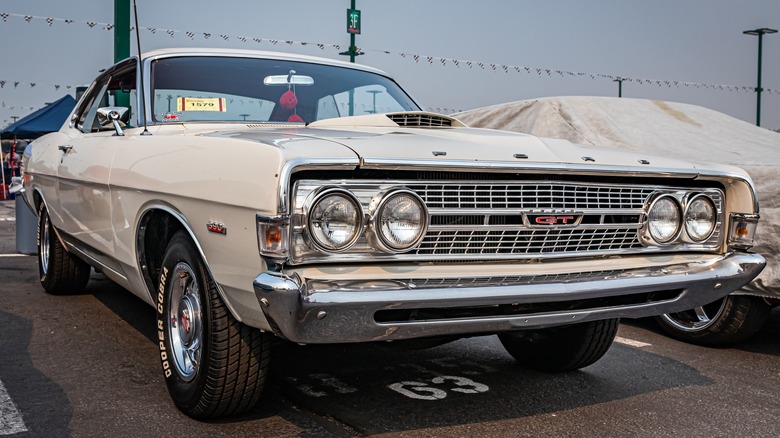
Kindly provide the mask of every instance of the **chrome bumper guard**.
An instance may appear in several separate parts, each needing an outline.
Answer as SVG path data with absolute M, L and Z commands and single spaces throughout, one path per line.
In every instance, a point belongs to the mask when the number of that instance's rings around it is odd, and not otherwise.
M 493 280 L 472 279 L 460 281 L 428 279 L 408 280 L 309 281 L 277 272 L 260 273 L 253 282 L 257 298 L 276 334 L 290 341 L 301 343 L 340 343 L 396 340 L 435 336 L 466 335 L 538 328 L 612 318 L 634 318 L 652 316 L 694 308 L 718 299 L 750 282 L 765 266 L 765 259 L 757 253 L 731 252 L 708 260 L 648 268 L 605 271 L 564 276 L 505 277 Z

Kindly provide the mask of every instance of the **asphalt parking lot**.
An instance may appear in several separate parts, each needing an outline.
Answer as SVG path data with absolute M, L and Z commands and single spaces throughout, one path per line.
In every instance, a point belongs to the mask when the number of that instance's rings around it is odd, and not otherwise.
M 658 333 L 651 321 L 628 321 L 621 326 L 618 340 L 602 360 L 580 371 L 554 375 L 519 369 L 494 337 L 470 338 L 430 349 L 408 350 L 379 345 L 298 346 L 280 343 L 276 348 L 272 373 L 263 401 L 254 411 L 242 416 L 214 422 L 198 422 L 179 413 L 169 399 L 156 354 L 153 311 L 146 304 L 94 272 L 85 293 L 71 296 L 47 296 L 37 283 L 36 257 L 15 254 L 13 202 L 0 201 L 0 435 L 17 436 L 264 436 L 668 436 L 777 436 L 780 425 L 780 314 L 776 309 L 766 327 L 749 342 L 728 348 L 710 349 L 677 342 Z

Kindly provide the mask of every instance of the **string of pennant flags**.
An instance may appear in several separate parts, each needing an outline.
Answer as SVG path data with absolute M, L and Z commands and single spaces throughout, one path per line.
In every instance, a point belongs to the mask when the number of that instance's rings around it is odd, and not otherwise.
M 554 69 L 511 65 L 416 54 L 376 49 L 365 48 L 359 50 L 363 52 L 371 52 L 400 57 L 419 63 L 426 63 L 430 65 L 453 66 L 457 68 L 481 69 L 487 71 L 533 75 L 540 77 L 580 78 L 601 79 L 646 85 L 652 85 L 669 88 L 673 87 L 700 88 L 720 91 L 739 92 L 754 92 L 757 88 L 750 86 L 731 85 L 632 77 L 608 74 L 576 72 Z M 227 41 L 235 40 L 243 43 L 316 47 L 321 50 L 330 49 L 341 51 L 344 46 L 339 44 L 320 43 L 231 35 L 218 33 L 186 31 L 141 26 L 140 29 L 149 33 L 167 35 L 172 38 L 180 36 L 193 40 L 200 39 L 208 40 L 212 38 Z M 56 24 L 75 25 L 84 25 L 92 29 L 113 30 L 115 26 L 110 23 L 77 20 L 0 12 L 0 18 L 4 24 L 10 19 L 21 19 L 28 23 L 41 20 L 51 26 Z M 32 88 L 42 84 L 32 82 L 12 81 L 0 80 L 0 89 L 12 84 L 15 89 L 22 85 Z M 62 88 L 70 90 L 73 85 L 45 84 L 45 86 L 53 86 L 56 91 Z M 780 95 L 780 89 L 762 88 L 762 92 Z

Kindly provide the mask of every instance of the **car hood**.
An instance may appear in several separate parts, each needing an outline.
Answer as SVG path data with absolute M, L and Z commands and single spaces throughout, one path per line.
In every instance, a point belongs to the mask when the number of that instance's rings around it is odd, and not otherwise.
M 367 124 L 363 119 L 377 120 L 377 116 L 336 119 L 323 124 L 316 122 L 306 126 L 269 127 L 255 124 L 248 129 L 209 132 L 202 135 L 258 142 L 280 148 L 283 155 L 294 157 L 308 156 L 328 159 L 337 144 L 357 155 L 361 167 L 370 168 L 389 166 L 396 168 L 440 168 L 444 167 L 513 168 L 561 168 L 579 172 L 626 171 L 640 173 L 658 173 L 677 172 L 694 176 L 702 171 L 743 176 L 744 171 L 728 166 L 704 164 L 640 153 L 577 145 L 565 140 L 541 138 L 530 135 L 497 130 L 470 128 L 463 126 L 427 128 L 399 126 L 382 122 Z M 322 147 L 315 148 L 313 142 L 322 142 Z

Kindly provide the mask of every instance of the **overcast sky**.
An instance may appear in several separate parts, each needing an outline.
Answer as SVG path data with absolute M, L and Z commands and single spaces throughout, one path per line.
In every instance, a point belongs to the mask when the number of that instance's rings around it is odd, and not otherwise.
M 742 35 L 744 30 L 766 27 L 780 29 L 780 0 L 563 0 L 559 1 L 461 0 L 357 0 L 357 8 L 362 11 L 362 32 L 356 44 L 367 52 L 357 61 L 386 71 L 428 108 L 460 110 L 537 97 L 572 95 L 617 96 L 617 84 L 597 74 L 671 82 L 671 86 L 650 83 L 623 82 L 623 96 L 666 100 L 706 106 L 752 123 L 755 119 L 756 93 L 721 90 L 712 85 L 755 87 L 758 43 L 755 36 Z M 86 22 L 113 23 L 113 0 L 0 0 L 0 13 L 11 14 L 0 22 L 0 80 L 7 82 L 0 90 L 0 127 L 11 122 L 11 116 L 23 116 L 68 92 L 65 87 L 88 84 L 100 69 L 113 63 L 113 31 L 104 30 L 99 24 L 91 28 Z M 346 16 L 349 0 L 293 0 L 269 2 L 260 0 L 137 0 L 141 27 L 158 29 L 155 33 L 141 30 L 142 50 L 176 46 L 231 47 L 294 52 L 341 59 L 332 43 L 347 48 Z M 775 91 L 762 94 L 762 126 L 780 130 L 780 33 L 764 37 L 763 87 Z M 69 19 L 72 23 L 54 20 L 50 26 L 44 18 Z M 34 16 L 29 22 L 19 15 Z M 265 39 L 280 40 L 275 45 Z M 165 30 L 179 31 L 170 36 Z M 430 64 L 426 56 L 435 57 Z

